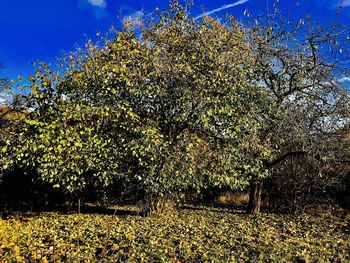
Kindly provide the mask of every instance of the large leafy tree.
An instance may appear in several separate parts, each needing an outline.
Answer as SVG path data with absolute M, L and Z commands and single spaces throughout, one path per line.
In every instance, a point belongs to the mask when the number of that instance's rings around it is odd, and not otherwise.
M 103 187 L 109 184 L 116 178 L 123 178 L 125 183 L 132 183 L 145 194 L 148 209 L 152 210 L 163 206 L 165 201 L 178 192 L 190 189 L 200 189 L 209 185 L 234 187 L 245 187 L 253 173 L 263 177 L 268 174 L 260 159 L 269 156 L 272 152 L 258 136 L 260 129 L 260 114 L 272 109 L 266 92 L 248 78 L 254 71 L 254 54 L 244 29 L 233 17 L 223 24 L 211 18 L 206 18 L 199 24 L 189 17 L 188 6 L 181 6 L 175 1 L 170 6 L 170 11 L 158 13 L 160 19 L 141 28 L 141 35 L 137 36 L 128 25 L 111 40 L 105 41 L 102 48 L 88 42 L 86 50 L 74 54 L 63 61 L 67 68 L 59 74 L 43 64 L 35 75 L 29 77 L 32 92 L 29 100 L 35 109 L 30 113 L 17 137 L 16 156 L 23 164 L 36 167 L 42 179 L 71 193 L 82 193 L 87 186 Z M 255 151 L 255 159 L 247 159 L 248 153 Z

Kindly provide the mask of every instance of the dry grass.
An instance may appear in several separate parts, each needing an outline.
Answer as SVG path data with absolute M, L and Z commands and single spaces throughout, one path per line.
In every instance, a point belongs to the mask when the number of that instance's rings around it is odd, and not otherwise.
M 249 195 L 246 193 L 235 193 L 231 191 L 224 191 L 217 196 L 215 201 L 219 203 L 220 204 L 230 204 L 238 206 L 243 206 L 247 204 L 249 199 Z

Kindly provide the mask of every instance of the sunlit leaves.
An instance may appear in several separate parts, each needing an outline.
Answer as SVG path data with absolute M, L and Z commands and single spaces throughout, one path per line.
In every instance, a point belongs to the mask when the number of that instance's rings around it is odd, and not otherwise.
M 46 213 L 29 216 L 18 215 L 8 220 L 0 220 L 0 234 L 2 238 L 0 248 L 0 260 L 21 262 L 36 261 L 46 262 L 57 261 L 94 261 L 179 262 L 243 261 L 283 262 L 306 261 L 325 262 L 329 261 L 348 262 L 350 241 L 348 235 L 348 228 L 349 224 L 346 219 L 331 217 L 320 217 L 307 215 L 299 216 L 264 214 L 258 217 L 248 217 L 239 211 L 235 211 L 223 209 L 203 207 L 191 207 L 197 209 L 184 209 L 171 216 L 144 217 L 133 215 L 120 217 L 116 216 L 96 214 L 64 215 L 57 213 Z M 122 207 L 131 213 L 135 213 L 134 207 Z

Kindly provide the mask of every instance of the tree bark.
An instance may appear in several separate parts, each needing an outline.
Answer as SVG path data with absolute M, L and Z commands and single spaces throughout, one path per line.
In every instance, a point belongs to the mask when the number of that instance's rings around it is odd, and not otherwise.
M 82 199 L 78 198 L 78 213 L 80 216 L 81 208 L 81 200 Z
M 254 215 L 259 214 L 261 205 L 262 184 L 262 182 L 257 182 L 255 183 L 251 183 L 250 188 L 249 200 L 247 208 L 247 212 Z

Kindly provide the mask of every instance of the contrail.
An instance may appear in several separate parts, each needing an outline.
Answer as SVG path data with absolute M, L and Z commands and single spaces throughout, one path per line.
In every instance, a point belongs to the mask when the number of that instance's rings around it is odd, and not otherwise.
M 203 16 L 207 16 L 214 13 L 230 8 L 236 6 L 243 4 L 249 1 L 250 0 L 240 0 L 236 2 L 231 4 L 224 5 L 216 9 L 214 9 L 210 11 L 204 13 L 196 17 L 195 16 L 195 20 L 202 18 Z

